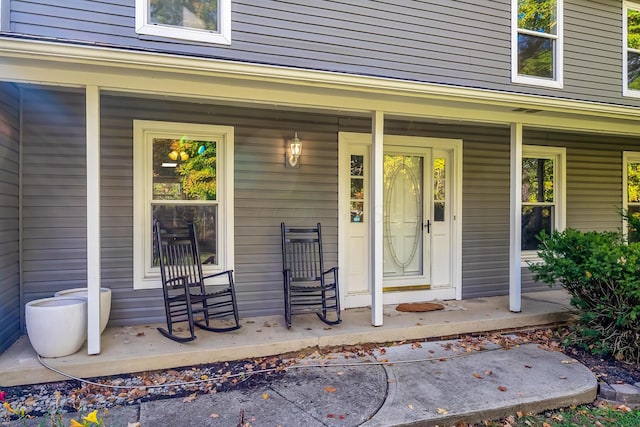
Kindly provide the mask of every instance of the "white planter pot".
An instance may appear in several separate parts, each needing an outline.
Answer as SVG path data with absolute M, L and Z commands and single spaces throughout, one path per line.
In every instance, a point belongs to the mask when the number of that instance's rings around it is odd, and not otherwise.
M 112 292 L 110 288 L 100 288 L 100 297 L 101 317 L 100 332 L 102 333 L 106 327 L 110 317 L 111 301 Z M 88 292 L 87 288 L 73 288 L 59 291 L 54 294 L 57 297 L 78 297 L 87 299 Z
M 35 351 L 43 357 L 61 357 L 75 353 L 81 348 L 87 336 L 87 299 L 76 297 L 54 297 L 30 301 L 25 308 L 25 318 L 28 337 Z

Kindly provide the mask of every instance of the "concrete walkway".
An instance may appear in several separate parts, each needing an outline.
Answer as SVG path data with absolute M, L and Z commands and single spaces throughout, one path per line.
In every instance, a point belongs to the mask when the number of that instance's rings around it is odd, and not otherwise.
M 105 426 L 126 426 L 138 422 L 140 426 L 240 426 L 240 420 L 253 427 L 297 426 L 356 426 L 379 427 L 402 426 L 451 426 L 461 421 L 472 422 L 505 417 L 518 411 L 533 412 L 591 402 L 596 398 L 597 380 L 586 367 L 558 352 L 547 351 L 534 344 L 526 344 L 506 349 L 488 342 L 469 351 L 463 342 L 454 340 L 407 344 L 383 348 L 372 355 L 358 357 L 337 353 L 332 357 L 320 356 L 303 359 L 304 364 L 288 368 L 283 377 L 272 381 L 269 385 L 250 390 L 242 390 L 200 395 L 188 402 L 183 398 L 154 401 L 133 406 L 110 409 L 105 418 Z M 39 420 L 30 420 L 27 425 L 38 425 Z M 22 425 L 17 420 L 10 425 Z

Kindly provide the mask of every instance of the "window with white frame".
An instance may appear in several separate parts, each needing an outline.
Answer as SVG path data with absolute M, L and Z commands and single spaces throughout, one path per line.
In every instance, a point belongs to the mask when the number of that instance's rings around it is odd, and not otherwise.
M 564 195 L 565 181 L 564 177 L 566 149 L 562 147 L 523 146 L 522 165 L 522 187 L 521 248 L 523 257 L 531 256 L 535 257 L 539 243 L 538 235 L 543 231 L 548 235 L 555 230 L 562 231 L 565 226 L 565 210 Z
M 623 35 L 623 95 L 640 97 L 640 3 L 624 2 Z
M 623 154 L 623 210 L 628 215 L 636 218 L 640 218 L 640 152 L 625 152 Z M 636 230 L 629 227 L 625 219 L 623 226 L 623 232 L 627 237 L 629 242 L 636 242 L 640 241 L 640 230 Z
M 134 289 L 140 289 L 160 287 L 159 270 L 153 251 L 153 219 L 168 224 L 195 223 L 203 267 L 209 273 L 233 268 L 233 128 L 225 126 L 134 120 Z
M 512 0 L 512 82 L 561 88 L 563 76 L 563 48 L 563 9 L 562 0 Z
M 231 44 L 231 0 L 136 0 L 136 32 L 141 34 L 181 39 L 208 43 Z

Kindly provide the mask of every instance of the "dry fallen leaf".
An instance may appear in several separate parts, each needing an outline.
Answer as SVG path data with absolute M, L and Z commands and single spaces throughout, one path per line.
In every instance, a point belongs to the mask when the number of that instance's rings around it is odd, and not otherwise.
M 184 403 L 189 403 L 193 402 L 196 398 L 197 397 L 197 393 L 194 393 L 190 395 L 182 399 Z
M 448 414 L 448 410 L 447 410 L 443 408 L 437 408 L 437 413 L 443 415 L 444 415 Z
M 263 393 L 262 396 L 263 399 L 266 400 L 270 397 L 269 396 L 267 393 Z
M 491 370 L 488 370 L 483 373 L 486 373 L 484 374 L 489 376 L 493 375 L 493 372 Z
M 411 410 L 413 410 L 413 405 L 411 404 L 407 404 L 407 407 Z
M 498 389 L 498 390 L 502 392 L 506 392 L 507 391 L 507 387 L 503 386 L 499 386 Z
M 335 387 L 331 386 L 326 386 L 324 389 L 325 392 L 330 393 L 334 393 L 338 390 Z
M 211 418 L 215 419 L 220 418 L 220 415 L 216 413 L 212 413 L 210 416 L 210 418 Z
M 473 373 L 473 377 L 477 378 L 478 379 L 483 379 L 483 378 L 480 374 L 476 373 Z

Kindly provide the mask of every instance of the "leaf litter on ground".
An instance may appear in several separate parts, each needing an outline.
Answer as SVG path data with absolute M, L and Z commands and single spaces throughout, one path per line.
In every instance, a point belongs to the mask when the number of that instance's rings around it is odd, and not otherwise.
M 88 384 L 73 380 L 59 382 L 3 388 L 0 392 L 7 402 L 14 407 L 23 407 L 30 415 L 41 416 L 51 409 L 54 394 L 60 390 L 59 408 L 65 412 L 88 411 L 95 409 L 137 404 L 147 401 L 169 398 L 182 398 L 188 400 L 197 394 L 216 393 L 234 389 L 251 389 L 261 387 L 285 375 L 288 368 L 293 365 L 306 365 L 329 363 L 339 358 L 376 360 L 377 355 L 385 355 L 387 348 L 408 344 L 414 349 L 420 349 L 424 340 L 402 341 L 380 344 L 372 343 L 340 346 L 329 348 L 313 348 L 289 354 L 155 371 L 89 379 L 102 385 Z M 613 382 L 640 383 L 640 368 L 613 359 L 599 358 L 573 347 L 563 347 L 562 341 L 568 330 L 562 327 L 554 329 L 538 329 L 527 331 L 456 336 L 442 345 L 444 349 L 455 354 L 485 351 L 491 343 L 505 349 L 514 348 L 524 344 L 534 343 L 547 351 L 563 351 L 569 358 L 569 363 L 581 362 L 591 369 L 598 378 Z M 478 379 L 492 375 L 491 371 L 472 373 Z M 112 389 L 107 386 L 129 386 L 125 389 Z M 378 358 L 379 363 L 388 363 L 386 359 Z M 447 361 L 444 357 L 438 356 L 438 360 Z M 331 385 L 324 390 L 330 393 Z M 434 355 L 434 351 L 429 349 L 429 354 Z M 193 384 L 183 384 L 194 381 L 198 382 Z

